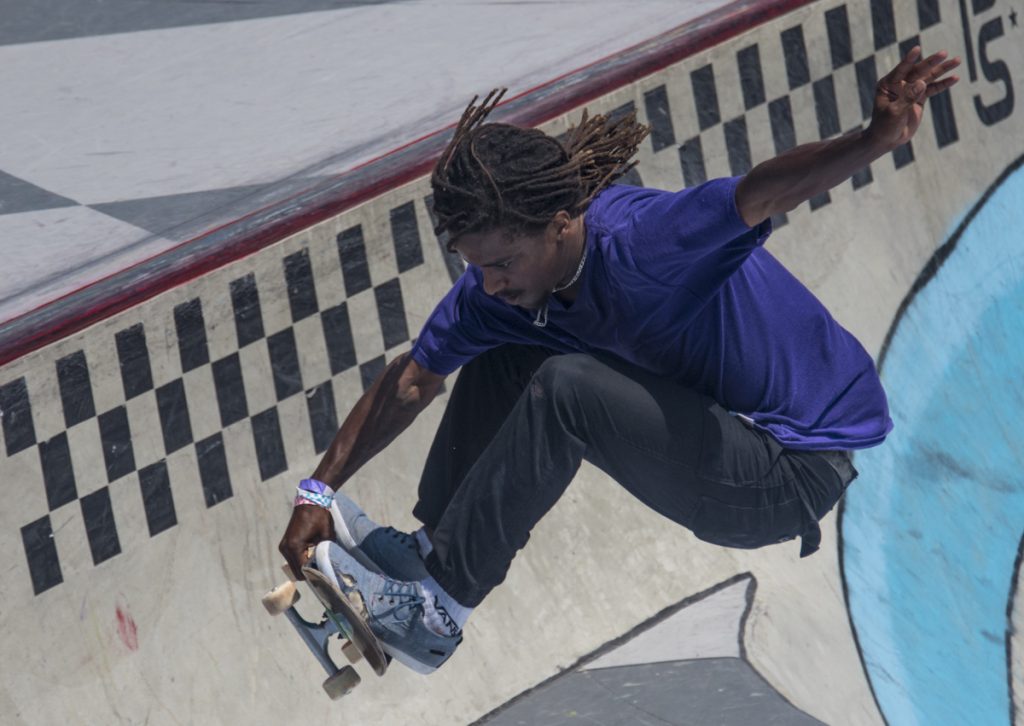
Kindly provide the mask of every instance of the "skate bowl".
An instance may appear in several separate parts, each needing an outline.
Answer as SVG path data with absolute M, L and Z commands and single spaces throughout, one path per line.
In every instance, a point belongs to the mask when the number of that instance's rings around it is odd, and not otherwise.
M 286 622 L 266 615 L 259 597 L 283 579 L 276 546 L 289 515 L 295 482 L 310 473 L 348 410 L 387 362 L 408 349 L 430 310 L 463 269 L 431 233 L 428 170 L 450 127 L 77 294 L 32 328 L 0 330 L 0 477 L 13 495 L 0 514 L 6 577 L 0 619 L 5 641 L 0 707 L 10 723 L 299 723 L 338 718 L 354 724 L 962 724 L 1024 723 L 1020 580 L 1024 508 L 1019 433 L 1023 366 L 1024 126 L 1017 108 L 1023 32 L 1010 2 L 846 2 L 732 3 L 688 24 L 510 100 L 495 117 L 563 134 L 582 111 L 636 114 L 653 129 L 627 182 L 674 189 L 746 170 L 789 147 L 858 130 L 868 119 L 875 80 L 915 44 L 964 56 L 961 84 L 930 101 L 918 136 L 829 192 L 778 219 L 768 246 L 877 357 L 896 427 L 886 445 L 854 456 L 860 475 L 838 510 L 824 518 L 822 551 L 801 561 L 796 542 L 750 552 L 716 548 L 660 518 L 587 464 L 517 558 L 506 581 L 471 617 L 463 646 L 444 668 L 427 678 L 396 666 L 381 680 L 364 668 L 362 686 L 338 703 L 319 690 L 324 674 Z M 444 397 L 345 487 L 375 520 L 411 530 L 417 480 Z

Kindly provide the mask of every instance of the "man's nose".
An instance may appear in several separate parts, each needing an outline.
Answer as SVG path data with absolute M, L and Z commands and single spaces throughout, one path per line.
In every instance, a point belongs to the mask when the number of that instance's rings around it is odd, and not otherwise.
M 484 270 L 484 281 L 483 279 L 485 293 L 492 296 L 496 295 L 507 287 L 507 280 L 502 276 L 494 272 Z

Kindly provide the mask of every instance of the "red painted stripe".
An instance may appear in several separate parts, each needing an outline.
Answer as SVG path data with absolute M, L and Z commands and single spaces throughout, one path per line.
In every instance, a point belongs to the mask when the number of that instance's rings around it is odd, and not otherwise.
M 260 209 L 62 297 L 0 325 L 0 366 L 143 302 L 159 294 L 255 252 L 392 189 L 428 174 L 454 127 L 454 123 L 341 174 L 336 180 Z M 689 23 L 536 87 L 503 102 L 493 115 L 493 119 L 524 126 L 537 126 L 625 85 L 629 84 L 806 4 L 814 0 L 738 0 Z

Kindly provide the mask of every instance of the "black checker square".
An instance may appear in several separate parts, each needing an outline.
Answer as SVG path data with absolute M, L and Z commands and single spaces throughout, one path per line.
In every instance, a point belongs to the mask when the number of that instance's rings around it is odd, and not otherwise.
M 787 78 L 790 90 L 796 89 L 811 82 L 811 77 L 807 51 L 802 26 L 798 25 L 784 30 L 781 34 L 781 40 L 785 62 Z
M 265 337 L 258 287 L 253 273 L 233 280 L 229 285 L 238 345 L 240 349 Z
M 853 52 L 847 6 L 844 4 L 826 11 L 825 18 L 833 71 L 853 62 Z
M 355 366 L 357 362 L 355 346 L 347 303 L 343 302 L 338 305 L 321 312 L 321 319 L 331 375 L 336 375 Z
M 766 94 L 758 44 L 753 44 L 738 51 L 736 56 L 740 82 L 744 100 L 744 108 L 748 110 L 758 106 L 766 101 Z
M 922 31 L 941 22 L 940 0 L 917 0 L 919 27 Z
M 317 299 L 312 266 L 308 249 L 303 249 L 284 257 L 284 269 L 292 322 L 296 322 L 314 314 L 319 310 Z
M 139 323 L 115 333 L 115 340 L 123 388 L 126 399 L 131 399 L 153 389 L 153 379 L 149 353 L 146 340 L 144 325 Z
M 871 18 L 875 50 L 881 50 L 895 43 L 897 36 L 894 9 L 892 0 L 870 0 Z
M 362 225 L 358 225 L 341 232 L 336 238 L 338 251 L 346 294 L 350 297 L 371 287 L 371 280 Z
M 157 406 L 161 424 L 166 454 L 170 454 L 192 443 L 193 436 L 184 383 L 183 379 L 178 378 L 156 389 Z
M 676 139 L 666 85 L 663 84 L 644 93 L 644 106 L 648 123 L 651 129 L 650 138 L 652 145 L 653 151 L 657 152 L 675 145 Z
M 751 153 L 745 115 L 723 123 L 725 138 L 731 176 L 738 176 L 746 174 L 751 168 Z
M 126 406 L 119 406 L 98 416 L 98 422 L 107 478 L 109 483 L 136 470 L 132 439 Z
M 797 145 L 797 139 L 790 99 L 787 95 L 769 102 L 769 117 L 774 145 L 774 150 L 776 155 L 783 153 Z
M 952 104 L 951 90 L 948 89 L 928 99 L 928 112 L 932 117 L 937 145 L 940 149 L 958 141 L 959 135 Z
M 121 549 L 112 507 L 109 488 L 104 487 L 81 498 L 80 503 L 87 536 L 94 564 L 97 565 L 119 554 Z
M 913 162 L 915 158 L 913 148 L 913 142 L 909 141 L 893 150 L 892 156 L 895 169 L 900 169 L 908 165 Z
M 708 64 L 691 72 L 690 77 L 699 129 L 703 131 L 719 124 L 721 119 L 713 65 Z
M 230 479 L 227 458 L 222 434 L 218 433 L 196 443 L 196 449 L 200 478 L 206 506 L 210 508 L 232 497 L 233 491 Z
M 25 377 L 21 377 L 6 383 L 0 387 L 0 424 L 3 432 L 7 457 L 12 456 L 36 444 L 36 436 L 29 396 Z
M 811 198 L 808 203 L 812 212 L 817 210 L 831 203 L 831 196 L 829 192 L 825 191 Z
M 278 409 L 272 407 L 253 416 L 251 422 L 258 467 L 262 482 L 270 478 L 287 470 L 287 457 L 282 434 Z
M 177 519 L 170 479 L 166 461 L 162 460 L 142 468 L 139 472 L 140 489 L 150 536 L 154 536 L 173 527 L 177 524 Z
M 410 339 L 403 296 L 399 277 L 395 278 L 374 288 L 374 292 L 385 351 L 406 342 Z
M 183 374 L 210 362 L 205 325 L 201 300 L 195 298 L 174 307 L 174 317 L 178 340 L 178 346 Z
M 414 202 L 410 201 L 390 210 L 389 217 L 398 271 L 400 274 L 415 268 L 424 263 L 423 248 Z
M 268 337 L 267 342 L 273 376 L 274 388 L 278 401 L 282 400 L 303 390 L 302 378 L 297 347 L 295 338 L 294 329 L 289 327 Z
M 77 351 L 58 360 L 56 364 L 57 375 L 63 409 L 65 424 L 69 428 L 96 415 L 88 364 L 84 351 Z
M 873 111 L 876 86 L 878 82 L 878 73 L 876 61 L 874 56 L 869 56 L 856 62 L 855 67 L 862 119 L 866 121 L 870 119 Z
M 328 381 L 323 384 L 307 392 L 306 396 L 315 453 L 322 454 L 329 446 L 338 431 L 338 421 L 332 383 Z
M 701 137 L 697 135 L 681 144 L 678 151 L 680 164 L 684 181 L 684 186 L 688 188 L 695 186 L 707 181 L 707 175 Z
M 52 526 L 49 514 L 22 527 L 21 534 L 34 594 L 38 595 L 62 583 L 63 579 Z
M 815 104 L 815 109 L 818 125 L 818 134 L 820 139 L 827 139 L 840 133 L 841 128 L 833 76 L 827 76 L 813 82 L 812 86 Z
M 39 444 L 39 452 L 44 483 L 49 510 L 52 511 L 63 505 L 76 500 L 78 496 L 74 469 L 66 430 L 47 441 Z
M 213 363 L 212 368 L 214 383 L 220 416 L 221 426 L 225 428 L 249 416 L 242 369 L 239 354 L 236 352 Z

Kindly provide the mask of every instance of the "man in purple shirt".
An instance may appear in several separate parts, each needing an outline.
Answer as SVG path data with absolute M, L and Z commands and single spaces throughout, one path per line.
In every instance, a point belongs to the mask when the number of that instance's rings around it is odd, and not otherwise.
M 562 495 L 584 458 L 604 471 L 651 508 L 715 544 L 749 549 L 801 537 L 801 557 L 819 549 L 821 520 L 856 476 L 849 451 L 880 444 L 892 428 L 886 400 L 871 357 L 808 290 L 763 248 L 773 217 L 825 191 L 911 138 L 920 124 L 925 100 L 958 81 L 947 73 L 960 63 L 942 52 L 923 60 L 917 47 L 878 84 L 872 121 L 867 131 L 797 147 L 737 178 L 718 179 L 677 192 L 609 185 L 626 171 L 647 130 L 631 117 L 615 122 L 585 115 L 564 144 L 536 130 L 483 122 L 501 94 L 468 108 L 432 175 L 437 230 L 468 263 L 466 271 L 432 313 L 410 353 L 395 359 L 356 405 L 310 480 L 303 480 L 280 549 L 297 573 L 311 546 L 316 566 L 361 607 L 387 652 L 420 672 L 431 672 L 453 654 L 470 611 L 500 582 L 534 526 Z M 462 368 L 424 468 L 415 515 L 425 526 L 411 535 L 376 525 L 338 489 L 362 464 L 389 444 L 436 395 L 445 376 Z

